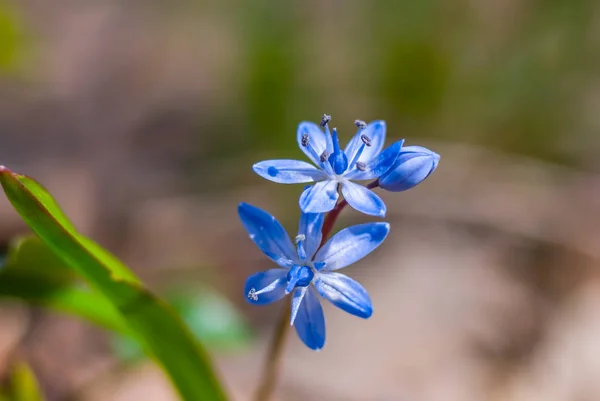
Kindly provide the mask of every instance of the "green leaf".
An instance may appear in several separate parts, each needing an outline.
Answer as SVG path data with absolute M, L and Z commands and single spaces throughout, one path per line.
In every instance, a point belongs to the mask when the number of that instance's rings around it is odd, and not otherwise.
M 0 269 L 0 297 L 7 297 L 50 308 L 65 313 L 84 318 L 102 327 L 128 335 L 133 335 L 132 331 L 120 313 L 106 297 L 93 291 L 86 285 L 78 280 L 72 269 L 61 260 L 43 243 L 36 237 L 25 237 L 12 242 L 6 262 Z
M 243 348 L 248 345 L 251 337 L 250 332 L 243 318 L 233 305 L 220 292 L 207 288 L 199 289 L 187 290 L 178 289 L 170 292 L 165 297 L 179 313 L 190 328 L 195 338 L 200 339 L 207 348 L 222 352 L 235 351 Z M 129 362 L 136 362 L 143 357 L 143 351 L 137 341 L 129 336 L 118 334 L 112 340 L 113 348 L 120 358 Z
M 28 225 L 57 255 L 84 278 L 92 288 L 99 291 L 108 299 L 124 318 L 129 326 L 139 337 L 145 350 L 159 362 L 171 379 L 184 400 L 225 400 L 226 396 L 217 379 L 205 350 L 193 337 L 179 316 L 173 313 L 172 309 L 143 286 L 131 271 L 116 258 L 91 240 L 78 233 L 62 212 L 53 198 L 43 187 L 31 178 L 14 173 L 4 167 L 0 167 L 0 182 L 10 202 Z
M 16 238 L 10 242 L 8 252 L 4 261 L 0 266 L 0 274 L 7 272 L 17 272 L 22 275 L 43 276 L 57 282 L 66 283 L 75 281 L 78 277 L 75 270 L 67 265 L 38 238 L 30 235 Z

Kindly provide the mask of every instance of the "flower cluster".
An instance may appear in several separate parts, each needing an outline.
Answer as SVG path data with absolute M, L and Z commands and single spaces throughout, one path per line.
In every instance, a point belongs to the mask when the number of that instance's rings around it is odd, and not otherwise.
M 254 206 L 244 203 L 240 204 L 238 210 L 241 221 L 255 244 L 279 267 L 252 275 L 247 279 L 244 291 L 248 302 L 259 305 L 269 304 L 291 293 L 291 322 L 301 340 L 311 349 L 320 350 L 325 344 L 325 321 L 319 297 L 325 298 L 340 309 L 362 318 L 369 318 L 372 313 L 372 303 L 366 290 L 354 280 L 336 271 L 361 259 L 377 248 L 385 239 L 389 231 L 389 224 L 381 222 L 357 225 L 341 230 L 325 242 L 324 223 L 328 212 L 345 205 L 339 198 L 339 191 L 343 195 L 344 201 L 358 211 L 372 216 L 385 217 L 386 204 L 371 190 L 378 187 L 391 192 L 405 191 L 419 184 L 435 170 L 439 161 L 439 155 L 425 148 L 417 146 L 403 146 L 403 139 L 384 149 L 386 126 L 384 121 L 375 121 L 368 124 L 359 120 L 355 121 L 358 131 L 345 148 L 341 149 L 336 128 L 329 129 L 330 116 L 324 115 L 319 126 L 309 122 L 302 122 L 297 129 L 297 140 L 301 149 L 315 165 L 296 160 L 268 160 L 253 165 L 254 172 L 267 179 L 279 183 L 315 183 L 304 189 L 299 200 L 301 214 L 298 233 L 294 244 L 281 225 L 272 215 Z M 354 181 L 373 180 L 365 187 Z

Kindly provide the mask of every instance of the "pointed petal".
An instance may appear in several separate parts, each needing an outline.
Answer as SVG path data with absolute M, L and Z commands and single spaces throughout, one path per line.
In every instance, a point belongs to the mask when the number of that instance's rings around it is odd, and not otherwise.
M 384 217 L 386 213 L 386 207 L 382 199 L 369 189 L 361 185 L 347 181 L 342 184 L 342 193 L 346 201 L 355 209 L 365 214 L 381 217 Z
M 336 273 L 322 273 L 314 284 L 318 292 L 325 298 L 333 304 L 343 310 L 353 315 L 363 318 L 369 318 L 372 314 L 372 302 L 366 290 L 356 281 L 342 274 Z
M 364 133 L 371 141 L 371 146 L 365 147 L 358 161 L 365 163 L 372 159 L 382 151 L 385 142 L 386 132 L 386 126 L 385 121 L 379 120 L 369 123 L 365 129 L 359 129 L 358 131 L 348 144 L 345 150 L 348 160 L 353 160 L 358 150 L 363 143 L 361 137 Z
M 301 122 L 298 127 L 297 132 L 297 141 L 300 148 L 317 166 L 321 165 L 320 159 L 315 159 L 315 157 L 306 147 L 302 145 L 302 139 L 305 134 L 309 136 L 309 143 L 319 156 L 326 150 L 331 139 L 328 140 L 326 134 L 322 131 L 318 125 L 310 122 Z
M 404 191 L 412 188 L 427 178 L 436 168 L 440 159 L 440 155 L 428 149 L 418 146 L 409 146 L 402 149 L 393 166 L 380 179 L 380 184 L 383 189 L 395 192 Z
M 325 215 L 322 213 L 301 213 L 298 235 L 300 236 L 304 236 L 304 249 L 306 253 L 306 258 L 311 261 L 313 256 L 321 242 L 322 238 L 322 228 Z
M 285 294 L 286 279 L 287 271 L 283 269 L 271 269 L 266 271 L 257 273 L 248 277 L 245 284 L 244 292 L 247 302 L 257 305 L 265 305 L 276 301 L 282 298 Z
M 305 213 L 324 213 L 333 209 L 337 201 L 339 194 L 337 188 L 339 184 L 335 181 L 328 180 L 319 182 L 312 186 L 307 188 L 302 194 L 299 200 L 300 209 Z
M 354 166 L 350 166 L 353 170 L 346 174 L 345 177 L 352 180 L 369 180 L 377 178 L 389 171 L 396 161 L 401 151 L 404 140 L 401 140 L 388 147 L 376 157 L 366 163 L 364 171 L 360 171 Z
M 297 259 L 295 248 L 289 237 L 279 222 L 270 214 L 254 206 L 242 202 L 237 209 L 241 220 L 250 237 L 263 252 L 274 261 L 283 267 L 287 267 L 290 261 Z
M 300 307 L 303 299 L 305 295 L 309 288 L 310 287 L 302 287 L 294 291 L 292 295 L 292 299 L 290 320 L 290 324 L 293 325 Z
M 326 174 L 312 165 L 303 161 L 289 160 L 270 160 L 257 163 L 253 166 L 253 170 L 262 177 L 273 182 L 289 184 L 298 183 L 305 183 L 319 181 L 328 178 Z
M 375 249 L 383 242 L 387 235 L 390 227 L 388 223 L 368 223 L 366 224 L 356 225 L 342 230 L 336 234 L 319 250 L 314 258 L 315 262 L 325 262 L 326 264 L 322 271 L 333 271 L 347 266 L 361 259 L 370 253 Z
M 314 350 L 318 350 L 322 349 L 325 343 L 325 321 L 323 311 L 318 296 L 313 288 L 307 287 L 303 297 L 300 302 L 294 322 L 294 326 L 299 337 L 304 343 L 308 347 Z M 295 290 L 296 292 L 303 291 L 301 288 Z

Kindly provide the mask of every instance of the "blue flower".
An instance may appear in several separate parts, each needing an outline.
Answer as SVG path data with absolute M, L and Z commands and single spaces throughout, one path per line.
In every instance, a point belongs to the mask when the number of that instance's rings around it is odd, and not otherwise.
M 305 189 L 299 200 L 301 210 L 306 213 L 324 213 L 334 209 L 339 196 L 337 187 L 341 185 L 341 191 L 346 201 L 355 209 L 365 214 L 383 217 L 386 212 L 386 205 L 376 194 L 369 189 L 352 181 L 370 180 L 377 179 L 391 167 L 401 150 L 403 141 L 396 142 L 382 152 L 386 133 L 385 121 L 375 121 L 368 124 L 358 120 L 354 123 L 359 129 L 343 151 L 340 146 L 336 127 L 329 133 L 328 123 L 332 117 L 324 115 L 320 125 L 326 129 L 324 133 L 315 123 L 303 122 L 298 125 L 297 138 L 299 146 L 318 168 L 306 162 L 294 160 L 270 160 L 257 163 L 253 166 L 253 170 L 262 177 L 274 182 L 287 184 L 316 182 L 316 184 Z
M 386 190 L 394 192 L 404 191 L 412 188 L 427 178 L 436 168 L 441 157 L 436 153 L 423 147 L 417 146 L 407 146 L 402 149 L 393 166 L 383 175 L 379 179 L 380 187 Z
M 324 214 L 302 214 L 295 246 L 279 222 L 270 214 L 249 204 L 241 203 L 238 210 L 242 223 L 257 246 L 280 267 L 251 275 L 246 282 L 244 292 L 248 302 L 258 305 L 269 304 L 282 298 L 287 294 L 291 294 L 291 322 L 300 338 L 310 349 L 319 350 L 325 345 L 325 321 L 319 295 L 350 314 L 363 318 L 369 318 L 372 313 L 372 304 L 367 292 L 360 284 L 345 275 L 335 272 L 359 260 L 374 250 L 383 242 L 389 231 L 389 224 L 380 222 L 353 226 L 342 230 L 335 235 L 320 248 L 324 218 Z

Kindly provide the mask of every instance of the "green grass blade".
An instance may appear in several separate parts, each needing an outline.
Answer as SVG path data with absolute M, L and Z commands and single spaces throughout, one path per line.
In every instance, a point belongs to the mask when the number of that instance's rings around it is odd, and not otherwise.
M 39 184 L 29 177 L 13 173 L 4 167 L 0 167 L 0 182 L 10 202 L 28 225 L 58 256 L 84 278 L 90 286 L 103 294 L 121 314 L 129 326 L 137 335 L 146 351 L 158 361 L 169 376 L 184 400 L 197 401 L 208 400 L 212 401 L 225 400 L 226 396 L 214 372 L 209 359 L 203 347 L 195 341 L 180 317 L 175 314 L 172 309 L 144 287 L 130 270 L 111 254 L 89 239 L 78 233 L 66 217 L 50 194 Z

